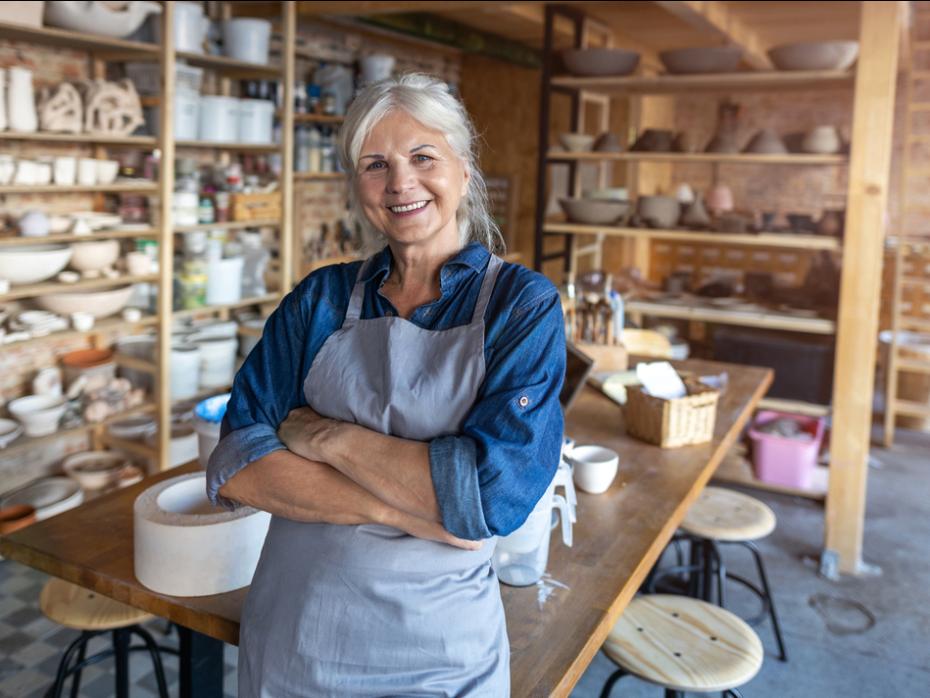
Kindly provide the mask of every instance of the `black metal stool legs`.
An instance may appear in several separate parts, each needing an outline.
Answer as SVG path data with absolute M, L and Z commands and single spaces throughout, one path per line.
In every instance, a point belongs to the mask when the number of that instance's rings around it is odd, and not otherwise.
M 627 673 L 622 668 L 618 668 L 607 680 L 600 694 L 600 698 L 608 698 L 615 683 Z
M 771 619 L 776 640 L 779 650 L 779 659 L 784 662 L 787 662 L 787 655 L 774 603 L 763 562 L 757 546 L 751 542 L 745 542 L 740 544 L 750 550 L 754 558 L 762 586 L 767 602 L 769 615 Z
M 81 644 L 77 659 L 77 663 L 72 680 L 71 694 L 71 698 L 78 698 L 81 679 L 81 675 L 86 654 L 87 640 Z
M 130 627 L 130 633 L 136 634 L 143 640 L 152 660 L 160 698 L 169 698 L 166 680 L 158 646 L 151 635 L 145 630 L 139 626 Z

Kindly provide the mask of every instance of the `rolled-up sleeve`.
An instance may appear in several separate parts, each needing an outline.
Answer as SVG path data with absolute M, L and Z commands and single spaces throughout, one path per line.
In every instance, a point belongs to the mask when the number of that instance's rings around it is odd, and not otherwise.
M 215 504 L 234 509 L 237 504 L 219 495 L 219 490 L 234 475 L 247 465 L 274 451 L 287 448 L 277 437 L 277 428 L 291 410 L 302 405 L 300 376 L 307 328 L 299 308 L 303 291 L 303 284 L 285 297 L 266 322 L 261 338 L 248 356 L 235 378 L 225 417 L 222 424 L 220 441 L 210 457 L 207 469 L 207 496 Z
M 433 439 L 429 446 L 431 473 L 444 527 L 454 535 L 473 540 L 511 533 L 523 523 L 548 486 L 558 466 L 563 430 L 563 416 L 559 398 L 565 371 L 565 352 L 564 323 L 558 291 L 552 285 L 535 299 L 514 308 L 501 334 L 489 351 L 485 377 L 478 399 L 467 416 L 461 433 Z

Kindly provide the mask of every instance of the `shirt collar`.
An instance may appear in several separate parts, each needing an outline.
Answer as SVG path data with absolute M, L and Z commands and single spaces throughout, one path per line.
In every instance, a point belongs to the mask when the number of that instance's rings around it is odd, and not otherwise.
M 486 266 L 491 253 L 484 246 L 477 242 L 471 242 L 463 248 L 454 256 L 445 262 L 440 272 L 440 282 L 442 287 L 449 276 L 457 269 L 471 270 L 475 273 L 480 273 Z M 389 273 L 393 263 L 393 258 L 390 247 L 386 245 L 382 250 L 375 254 L 361 281 L 366 283 L 377 276 L 383 280 Z

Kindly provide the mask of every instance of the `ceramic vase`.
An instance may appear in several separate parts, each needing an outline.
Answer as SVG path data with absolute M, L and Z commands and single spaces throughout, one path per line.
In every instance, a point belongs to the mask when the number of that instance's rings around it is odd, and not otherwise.
M 734 207 L 734 201 L 732 191 L 726 184 L 716 184 L 708 193 L 706 199 L 707 208 L 717 217 L 722 213 L 732 211 Z
M 33 85 L 33 74 L 30 70 L 19 67 L 10 67 L 9 72 L 9 84 L 7 90 L 7 117 L 10 130 L 18 132 L 36 132 L 38 124 Z

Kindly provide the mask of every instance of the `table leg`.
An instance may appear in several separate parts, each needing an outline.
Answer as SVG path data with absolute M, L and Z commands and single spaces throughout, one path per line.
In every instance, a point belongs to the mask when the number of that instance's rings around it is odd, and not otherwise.
M 179 625 L 177 627 L 180 639 L 180 698 L 223 698 L 223 682 L 224 668 L 223 655 L 224 643 Z

